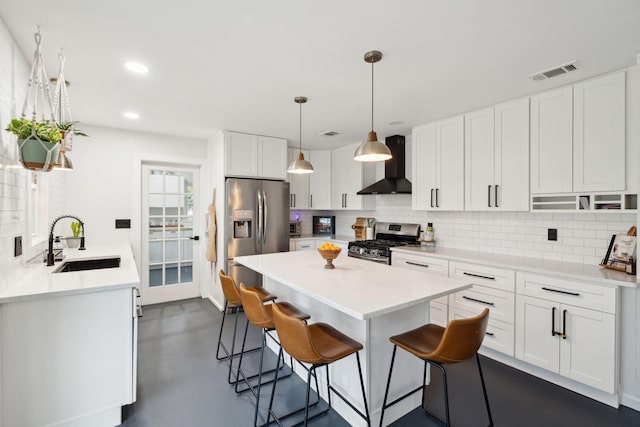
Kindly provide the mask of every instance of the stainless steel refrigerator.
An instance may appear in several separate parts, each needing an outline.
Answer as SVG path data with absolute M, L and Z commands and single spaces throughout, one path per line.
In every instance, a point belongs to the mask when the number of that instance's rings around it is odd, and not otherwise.
M 227 231 L 226 236 L 226 271 L 238 284 L 243 283 L 248 286 L 261 285 L 263 276 L 233 261 L 236 256 L 263 254 L 289 251 L 289 183 L 281 181 L 227 178 L 226 183 L 226 195 L 227 201 L 225 213 Z

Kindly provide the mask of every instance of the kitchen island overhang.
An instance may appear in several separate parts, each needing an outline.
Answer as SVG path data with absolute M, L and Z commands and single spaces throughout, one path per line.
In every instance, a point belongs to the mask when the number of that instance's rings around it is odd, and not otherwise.
M 236 257 L 235 261 L 262 274 L 265 288 L 277 295 L 279 301 L 289 301 L 312 316 L 310 322 L 326 322 L 363 344 L 362 358 L 365 387 L 373 425 L 378 425 L 392 348 L 389 337 L 427 323 L 429 318 L 429 302 L 436 298 L 470 288 L 473 282 L 456 279 L 451 279 L 348 257 L 343 255 L 334 261 L 336 268 L 332 270 L 324 269 L 324 260 L 314 251 L 300 251 Z M 362 409 L 362 404 L 358 384 L 355 358 L 347 358 L 330 366 L 331 382 L 354 403 Z M 390 388 L 390 396 L 401 393 L 412 386 L 418 387 L 422 382 L 423 363 L 415 357 L 398 354 L 394 373 L 394 380 Z M 385 414 L 385 424 L 390 423 L 420 405 L 420 394 L 416 394 L 388 410 Z M 356 426 L 365 425 L 364 421 L 338 399 L 333 399 L 333 408 L 350 423 Z M 326 382 L 324 378 L 319 378 L 321 386 L 320 394 L 326 399 Z M 324 371 L 319 369 L 318 373 L 324 375 Z

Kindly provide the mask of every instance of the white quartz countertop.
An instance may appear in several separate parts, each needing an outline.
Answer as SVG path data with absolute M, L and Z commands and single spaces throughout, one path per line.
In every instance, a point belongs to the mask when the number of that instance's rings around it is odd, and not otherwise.
M 132 287 L 138 287 L 140 280 L 132 252 L 128 244 L 118 244 L 89 246 L 83 251 L 76 249 L 64 249 L 65 259 L 57 262 L 54 266 L 47 267 L 45 262 L 34 262 L 24 266 L 24 272 L 16 283 L 0 295 L 0 303 L 14 302 L 29 299 L 45 298 L 55 296 L 77 294 Z M 102 269 L 60 273 L 52 273 L 65 261 L 89 259 L 111 258 L 120 256 L 121 260 L 120 267 Z
M 472 283 L 465 280 L 451 279 L 416 271 L 395 268 L 390 266 L 348 257 L 344 250 L 334 262 L 336 269 L 324 269 L 325 261 L 317 251 L 297 251 L 258 255 L 235 257 L 235 261 L 263 275 L 344 313 L 361 320 L 378 316 L 431 300 L 451 293 L 470 288 Z
M 603 268 L 596 265 L 589 265 L 506 255 L 447 248 L 437 248 L 420 246 L 416 247 L 405 246 L 390 249 L 395 253 L 420 254 L 455 261 L 474 263 L 519 271 L 551 275 L 562 278 L 587 281 L 603 285 L 616 286 L 637 287 L 636 276 L 627 274 L 623 272 Z

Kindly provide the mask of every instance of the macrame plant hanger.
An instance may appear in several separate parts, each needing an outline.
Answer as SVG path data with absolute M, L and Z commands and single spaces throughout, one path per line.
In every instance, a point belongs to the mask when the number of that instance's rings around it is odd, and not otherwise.
M 23 147 L 30 141 L 37 141 L 47 153 L 45 161 L 40 171 L 51 171 L 56 160 L 59 150 L 59 144 L 56 143 L 49 147 L 36 135 L 36 125 L 38 117 L 38 111 L 40 110 L 41 122 L 45 122 L 51 124 L 55 124 L 53 103 L 49 86 L 49 80 L 47 76 L 41 51 L 41 35 L 38 27 L 38 31 L 34 36 L 36 43 L 36 48 L 30 76 L 28 81 L 27 90 L 23 107 L 21 117 L 25 119 L 30 99 L 32 108 L 31 119 L 33 126 L 31 134 L 28 138 L 18 141 L 19 145 L 19 154 L 21 163 L 28 169 L 37 169 L 23 160 Z M 47 120 L 45 111 L 48 106 L 50 118 Z
M 67 89 L 67 82 L 64 75 L 64 70 L 65 58 L 61 50 L 58 56 L 60 63 L 60 67 L 56 83 L 53 101 L 54 116 L 58 124 L 73 122 L 70 109 L 70 104 Z M 61 140 L 61 152 L 67 152 L 72 151 L 73 145 L 73 132 L 70 130 L 61 130 L 63 137 Z

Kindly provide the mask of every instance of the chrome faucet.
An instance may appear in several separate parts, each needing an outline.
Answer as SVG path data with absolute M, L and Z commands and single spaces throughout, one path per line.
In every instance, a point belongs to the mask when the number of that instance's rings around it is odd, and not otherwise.
M 47 266 L 54 266 L 54 254 L 53 250 L 54 234 L 54 228 L 58 221 L 65 218 L 69 218 L 77 220 L 81 226 L 81 237 L 79 250 L 85 250 L 84 222 L 75 216 L 69 215 L 61 215 L 54 220 L 51 226 L 49 235 L 48 246 L 47 261 Z

